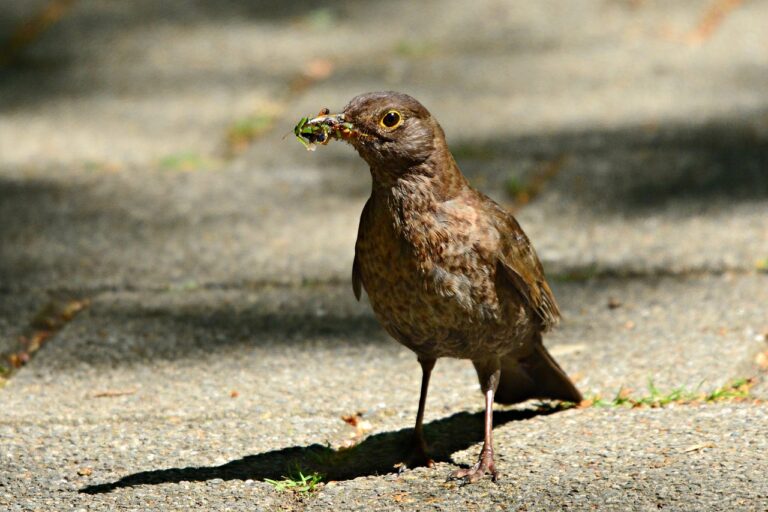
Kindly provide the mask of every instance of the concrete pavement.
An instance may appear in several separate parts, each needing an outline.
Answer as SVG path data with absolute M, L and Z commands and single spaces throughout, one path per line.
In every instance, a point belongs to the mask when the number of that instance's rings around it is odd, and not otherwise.
M 755 377 L 754 399 L 768 398 L 757 355 L 768 349 L 768 275 L 757 272 L 755 261 L 768 256 L 768 131 L 764 19 L 768 1 L 745 2 L 726 14 L 709 33 L 703 30 L 714 2 L 482 2 L 469 13 L 458 3 L 213 3 L 179 2 L 82 2 L 0 74 L 0 353 L 17 352 L 35 317 L 56 297 L 89 298 L 92 304 L 59 330 L 0 391 L 0 508 L 126 510 L 440 509 L 763 510 L 768 502 L 765 482 L 766 405 L 749 401 L 634 409 L 590 408 L 545 414 L 529 405 L 497 412 L 496 442 L 502 481 L 463 487 L 443 483 L 450 468 L 471 462 L 479 449 L 482 401 L 468 361 L 439 361 L 427 405 L 427 434 L 439 464 L 435 470 L 394 471 L 415 415 L 420 374 L 413 355 L 385 336 L 365 303 L 355 302 L 348 282 L 358 215 L 370 187 L 364 163 L 341 143 L 310 154 L 285 134 L 297 119 L 324 106 L 338 108 L 359 91 L 393 88 L 413 93 L 440 119 L 461 167 L 477 186 L 513 208 L 543 259 L 566 319 L 545 341 L 583 390 L 610 398 L 622 387 L 641 397 L 650 378 L 663 391 L 683 386 L 710 391 L 736 378 Z M 278 492 L 266 482 L 295 470 L 323 472 L 324 484 L 313 493 Z M 256 117 L 270 124 L 242 153 L 226 147 L 233 124 Z M 357 429 L 341 419 L 361 413 Z

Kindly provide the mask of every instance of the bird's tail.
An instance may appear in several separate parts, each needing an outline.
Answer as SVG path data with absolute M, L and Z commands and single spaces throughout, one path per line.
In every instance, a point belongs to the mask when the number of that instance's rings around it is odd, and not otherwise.
M 506 356 L 501 359 L 501 375 L 499 385 L 495 397 L 495 401 L 502 404 L 512 404 L 535 398 L 560 400 L 578 403 L 582 401 L 583 397 L 573 383 L 543 345 L 539 337 L 535 342 L 535 348 L 532 354 L 523 358 L 512 356 Z

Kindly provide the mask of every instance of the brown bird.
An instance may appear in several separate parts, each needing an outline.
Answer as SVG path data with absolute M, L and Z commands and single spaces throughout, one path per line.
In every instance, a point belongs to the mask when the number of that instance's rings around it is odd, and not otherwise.
M 542 334 L 558 322 L 559 310 L 533 246 L 513 216 L 492 200 L 469 185 L 448 148 L 442 128 L 425 107 L 408 95 L 395 92 L 374 92 L 354 97 L 340 114 L 329 114 L 327 108 L 305 125 L 324 129 L 305 137 L 307 141 L 325 143 L 332 137 L 347 139 L 371 168 L 372 191 L 361 215 L 352 273 L 353 290 L 358 300 L 364 287 L 378 320 L 392 337 L 415 352 L 423 370 L 412 462 L 431 466 L 422 426 L 430 374 L 438 357 L 470 359 L 475 367 L 485 399 L 485 433 L 479 460 L 473 467 L 452 472 L 451 477 L 473 482 L 489 472 L 496 480 L 492 440 L 492 402 L 511 404 L 534 398 L 580 402 L 583 397 L 542 344 Z

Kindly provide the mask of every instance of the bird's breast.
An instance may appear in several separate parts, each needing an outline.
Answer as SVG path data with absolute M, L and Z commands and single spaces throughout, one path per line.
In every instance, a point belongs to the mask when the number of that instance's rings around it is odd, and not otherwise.
M 396 338 L 417 352 L 444 352 L 448 355 L 462 357 L 459 353 L 465 350 L 469 333 L 482 325 L 498 323 L 499 305 L 494 286 L 495 267 L 486 262 L 477 246 L 470 218 L 457 219 L 437 208 L 429 211 L 395 211 L 384 209 L 364 214 L 356 248 L 362 281 L 377 316 L 385 328 Z

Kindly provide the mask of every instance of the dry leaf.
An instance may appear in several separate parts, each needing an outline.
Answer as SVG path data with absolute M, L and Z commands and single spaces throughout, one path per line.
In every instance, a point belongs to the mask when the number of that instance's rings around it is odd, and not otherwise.
M 50 331 L 44 330 L 39 331 L 35 331 L 29 338 L 21 338 L 26 343 L 28 352 L 32 353 L 37 351 L 42 345 L 53 333 Z
M 346 423 L 354 427 L 357 427 L 359 421 L 362 416 L 363 415 L 359 412 L 356 413 L 351 415 L 345 415 L 341 416 L 341 419 Z
M 14 369 L 18 369 L 28 362 L 30 358 L 28 353 L 21 351 L 22 352 L 13 353 L 8 356 L 8 360 L 11 365 Z
M 87 299 L 82 300 L 73 300 L 66 304 L 62 310 L 60 315 L 63 321 L 68 322 L 74 318 L 74 316 L 90 305 L 90 301 Z

